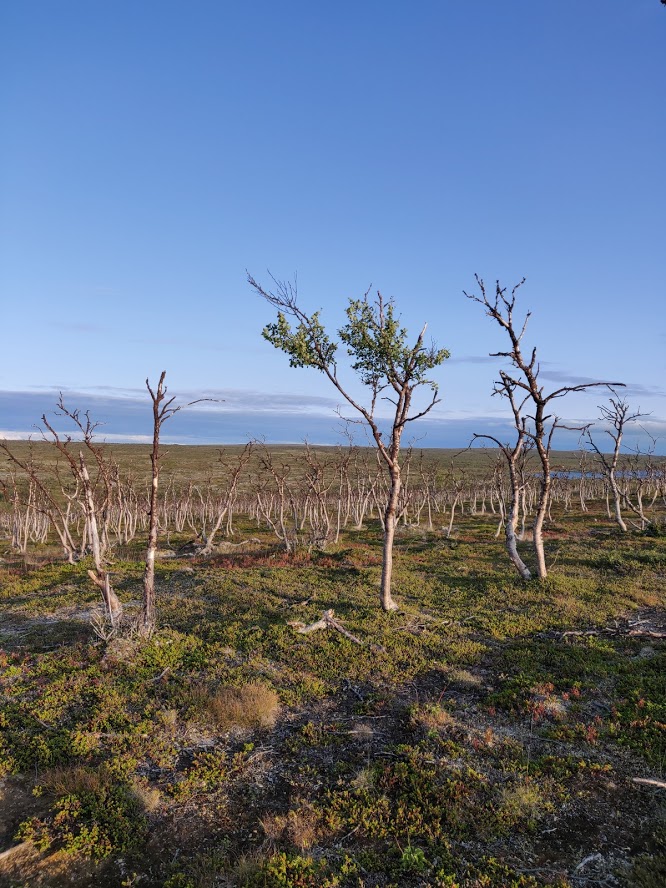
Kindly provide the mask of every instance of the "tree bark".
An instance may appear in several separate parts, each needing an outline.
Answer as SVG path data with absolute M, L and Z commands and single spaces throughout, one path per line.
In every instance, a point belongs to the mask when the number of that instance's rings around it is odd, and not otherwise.
M 140 635 L 149 636 L 154 631 L 156 623 L 155 604 L 155 559 L 157 547 L 158 526 L 157 501 L 159 478 L 159 441 L 160 423 L 158 411 L 160 403 L 154 398 L 154 410 L 155 416 L 153 442 L 151 454 L 152 477 L 149 512 L 149 525 L 148 544 L 145 559 L 145 566 L 143 582 L 143 599 L 140 628 Z M 163 376 L 158 386 L 157 395 L 161 394 Z
M 615 477 L 615 468 L 613 467 L 609 473 L 608 481 L 613 495 L 613 501 L 615 517 L 616 522 L 623 533 L 627 533 L 627 526 L 622 516 L 621 507 L 621 496 Z
M 398 468 L 392 468 L 391 473 L 391 489 L 384 515 L 384 525 L 382 571 L 380 590 L 380 602 L 382 609 L 386 612 L 397 610 L 398 606 L 393 599 L 391 591 L 393 560 L 393 548 L 395 532 L 397 521 L 397 505 L 401 487 L 401 476 Z
M 531 572 L 523 561 L 518 552 L 516 531 L 519 517 L 521 489 L 517 482 L 515 465 L 510 462 L 509 464 L 511 483 L 511 502 L 506 519 L 505 528 L 505 535 L 507 552 L 511 560 L 519 574 L 523 579 L 531 579 Z
M 533 526 L 533 544 L 537 565 L 537 575 L 539 579 L 544 579 L 548 576 L 545 555 L 543 537 L 543 526 L 548 511 L 551 485 L 550 466 L 548 455 L 545 450 L 540 455 L 542 459 L 542 476 L 540 486 L 540 494 Z M 537 450 L 539 444 L 537 439 Z
M 104 565 L 98 530 L 96 509 L 89 475 L 83 454 L 79 452 L 80 474 L 83 483 L 88 535 L 92 548 L 96 574 L 88 573 L 101 590 L 105 606 L 113 627 L 122 616 L 122 605 L 111 585 L 109 574 Z

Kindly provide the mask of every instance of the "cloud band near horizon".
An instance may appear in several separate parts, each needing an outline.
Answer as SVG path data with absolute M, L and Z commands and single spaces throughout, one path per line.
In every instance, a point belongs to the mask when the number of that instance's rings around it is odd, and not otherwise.
M 262 439 L 271 444 L 296 444 L 307 440 L 314 444 L 334 444 L 347 442 L 345 428 L 349 429 L 356 444 L 371 444 L 363 424 L 356 422 L 347 426 L 337 411 L 339 404 L 334 398 L 286 393 L 275 394 L 238 390 L 216 390 L 195 394 L 177 392 L 178 403 L 186 403 L 200 396 L 214 399 L 179 412 L 163 429 L 163 443 L 182 444 L 237 444 L 252 439 Z M 88 410 L 93 420 L 99 423 L 98 438 L 111 442 L 148 442 L 152 437 L 150 401 L 146 393 L 139 390 L 104 389 L 100 392 L 62 390 L 65 405 L 70 409 Z M 408 428 L 405 443 L 420 447 L 464 448 L 470 444 L 474 435 L 490 434 L 502 441 L 511 441 L 514 433 L 508 416 L 453 416 L 440 413 L 420 420 Z M 0 391 L 0 436 L 9 439 L 39 437 L 40 419 L 45 413 L 58 432 L 72 433 L 65 419 L 58 421 L 55 412 L 60 389 L 45 389 L 38 391 Z M 626 441 L 629 449 L 638 446 L 645 450 L 651 443 L 649 435 L 657 439 L 657 454 L 666 454 L 666 421 L 648 416 L 643 423 L 627 429 Z M 579 445 L 579 432 L 562 430 L 556 437 L 556 449 L 576 449 Z M 569 419 L 567 423 L 579 425 L 592 420 Z M 604 436 L 603 446 L 608 446 L 610 439 Z

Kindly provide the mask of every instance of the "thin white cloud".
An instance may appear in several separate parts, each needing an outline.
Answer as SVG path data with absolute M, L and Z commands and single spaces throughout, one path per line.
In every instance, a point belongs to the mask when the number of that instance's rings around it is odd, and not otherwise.
M 633 397 L 637 398 L 652 397 L 666 397 L 666 390 L 660 388 L 656 386 L 649 386 L 633 383 L 629 383 L 624 389 L 620 390 L 620 394 L 630 398 Z
M 456 364 L 460 363 L 471 364 L 496 364 L 499 358 L 487 355 L 485 356 L 469 355 L 468 356 L 452 357 L 447 360 L 446 364 Z
M 35 435 L 35 430 L 28 431 L 26 430 L 10 430 L 0 429 L 0 440 L 26 440 Z
M 539 378 L 566 385 L 576 386 L 581 385 L 589 385 L 601 388 L 602 384 L 613 383 L 617 386 L 617 392 L 620 397 L 666 397 L 666 390 L 658 386 L 648 385 L 637 383 L 626 383 L 622 386 L 622 380 L 601 380 L 597 378 L 575 375 L 565 371 L 547 370 L 541 372 Z
M 202 399 L 207 399 L 196 405 L 197 410 L 203 409 L 215 412 L 226 412 L 230 410 L 240 410 L 250 412 L 306 413 L 335 411 L 339 404 L 339 399 L 315 395 L 290 392 L 262 392 L 255 390 L 233 389 L 209 389 L 196 390 L 169 390 L 169 395 L 175 396 L 177 404 L 185 404 Z M 54 406 L 62 392 L 67 406 L 75 406 L 81 409 L 94 409 L 95 405 L 117 407 L 124 403 L 129 407 L 144 407 L 150 402 L 146 388 L 127 388 L 111 386 L 92 386 L 75 390 L 66 386 L 32 387 L 27 392 L 13 391 L 0 391 L 0 395 L 17 401 L 23 396 L 42 395 L 51 399 Z
M 344 423 L 335 410 L 336 402 L 332 399 L 287 393 L 275 394 L 228 389 L 193 393 L 183 392 L 177 394 L 185 403 L 190 394 L 227 395 L 226 402 L 204 405 L 178 413 L 164 430 L 163 443 L 223 445 L 244 442 L 251 438 L 263 438 L 270 443 L 300 443 L 306 438 L 313 444 L 333 444 L 343 439 Z M 99 441 L 120 442 L 149 442 L 151 430 L 150 398 L 141 390 L 133 390 L 130 397 L 118 396 L 123 390 L 106 387 L 93 393 L 67 391 L 65 401 L 68 406 L 90 411 L 92 419 L 100 422 L 97 432 Z M 515 434 L 510 417 L 504 409 L 488 412 L 470 410 L 446 411 L 441 404 L 436 411 L 407 427 L 407 437 L 421 447 L 466 447 L 474 434 L 489 433 L 502 440 L 511 441 Z M 0 413 L 5 428 L 0 434 L 8 440 L 40 438 L 39 423 L 42 412 L 53 418 L 59 390 L 47 389 L 40 392 L 0 392 Z M 658 439 L 657 452 L 662 453 L 666 448 L 666 423 L 661 416 L 650 416 L 626 431 L 629 446 L 649 446 L 649 436 Z M 556 449 L 576 449 L 580 433 L 563 431 L 557 435 Z M 562 417 L 563 424 L 574 427 L 596 422 L 596 416 L 579 407 L 576 411 L 582 418 Z M 360 443 L 368 443 L 362 432 L 363 423 L 349 427 Z M 71 433 L 64 419 L 59 418 L 53 422 L 59 432 Z M 594 433 L 605 439 L 603 426 L 597 422 Z M 391 422 L 380 418 L 380 426 L 388 431 Z M 352 410 L 348 408 L 343 412 L 349 416 Z
M 99 438 L 106 442 L 111 443 L 152 443 L 152 435 L 126 434 L 105 434 L 101 429 Z M 37 441 L 43 440 L 38 431 L 34 429 L 21 431 L 0 429 L 0 440 L 11 441 L 24 441 L 30 439 Z M 70 430 L 62 430 L 55 429 L 62 438 L 70 434 Z M 72 440 L 81 440 L 81 435 L 71 434 Z

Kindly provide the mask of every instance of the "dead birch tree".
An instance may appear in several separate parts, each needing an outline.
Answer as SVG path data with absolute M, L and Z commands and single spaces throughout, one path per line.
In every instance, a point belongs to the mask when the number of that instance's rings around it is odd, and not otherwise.
M 153 437 L 151 453 L 151 483 L 149 503 L 148 542 L 146 553 L 143 583 L 143 597 L 142 610 L 139 623 L 139 633 L 146 638 L 154 631 L 156 623 L 155 590 L 155 560 L 157 547 L 159 520 L 158 505 L 159 471 L 161 455 L 160 448 L 160 435 L 163 424 L 182 409 L 208 399 L 200 399 L 174 407 L 175 396 L 167 398 L 167 388 L 165 384 L 166 371 L 162 371 L 156 390 L 152 389 L 147 377 L 146 386 L 152 402 L 153 424 Z
M 213 525 L 208 533 L 204 535 L 204 544 L 199 554 L 204 555 L 210 555 L 214 550 L 214 538 L 226 521 L 226 535 L 230 536 L 233 531 L 232 524 L 234 507 L 238 497 L 238 485 L 242 473 L 252 456 L 255 442 L 251 441 L 244 446 L 235 463 L 231 465 L 225 460 L 223 451 L 219 451 L 219 462 L 229 473 L 225 492 L 220 501 Z
M 63 505 L 47 480 L 41 477 L 40 467 L 34 457 L 32 440 L 28 459 L 21 459 L 13 452 L 5 441 L 0 441 L 0 447 L 5 453 L 12 464 L 18 468 L 27 480 L 27 488 L 24 495 L 21 494 L 19 482 L 15 475 L 11 474 L 13 517 L 12 546 L 25 554 L 29 537 L 30 512 L 39 513 L 45 518 L 60 540 L 65 558 L 71 564 L 76 563 L 77 545 L 73 537 L 71 526 L 74 505 L 78 500 L 79 485 L 77 483 L 73 492 L 67 489 L 64 483 L 60 478 L 58 465 L 55 470 L 61 487 L 61 494 L 67 505 Z
M 494 299 L 488 296 L 483 280 L 475 275 L 480 295 L 464 293 L 467 298 L 482 305 L 487 313 L 506 333 L 510 341 L 510 349 L 490 356 L 508 359 L 514 369 L 513 374 L 500 370 L 500 382 L 496 384 L 495 392 L 509 398 L 513 414 L 514 424 L 519 437 L 532 442 L 539 458 L 541 469 L 539 481 L 539 490 L 533 527 L 533 545 L 536 561 L 536 570 L 538 578 L 546 578 L 547 572 L 543 539 L 543 528 L 550 504 L 552 481 L 550 458 L 554 433 L 559 428 L 574 428 L 563 424 L 558 416 L 548 413 L 552 402 L 573 392 L 581 392 L 597 386 L 613 387 L 625 385 L 617 382 L 596 382 L 562 386 L 547 394 L 539 381 L 540 366 L 537 361 L 537 349 L 533 346 L 529 360 L 524 356 L 521 345 L 531 313 L 527 312 L 522 324 L 517 325 L 514 316 L 516 293 L 524 279 L 513 288 L 510 295 L 496 282 Z M 577 431 L 584 431 L 584 427 L 574 427 Z M 520 572 L 519 564 L 514 559 L 514 563 Z M 522 413 L 528 408 L 531 413 Z
M 510 497 L 508 508 L 503 514 L 506 550 L 513 565 L 522 579 L 531 579 L 531 573 L 518 551 L 517 540 L 517 529 L 520 512 L 521 500 L 525 485 L 524 459 L 529 446 L 526 417 L 520 415 L 527 396 L 519 404 L 516 398 L 516 387 L 505 372 L 500 371 L 500 380 L 496 383 L 493 393 L 506 397 L 509 401 L 517 434 L 515 442 L 511 444 L 502 442 L 497 438 L 488 434 L 473 434 L 473 440 L 485 439 L 495 443 L 506 462 L 509 473 L 509 491 Z
M 65 417 L 72 422 L 80 439 L 75 441 L 71 435 L 57 431 L 44 413 L 42 422 L 46 430 L 40 429 L 43 440 L 55 448 L 64 459 L 75 482 L 75 493 L 68 493 L 61 481 L 62 494 L 68 505 L 64 509 L 49 488 L 39 477 L 37 468 L 33 460 L 22 462 L 12 454 L 5 444 L 1 445 L 14 464 L 21 468 L 41 493 L 41 508 L 49 514 L 70 563 L 74 561 L 74 542 L 69 528 L 72 503 L 75 499 L 85 518 L 81 552 L 89 545 L 95 569 L 87 571 L 90 578 L 101 591 L 106 613 L 113 628 L 122 616 L 122 605 L 113 589 L 106 562 L 108 546 L 107 522 L 112 468 L 103 448 L 95 442 L 94 436 L 99 424 L 92 421 L 89 412 L 81 413 L 78 409 L 70 410 L 65 406 L 62 393 L 57 403 L 56 416 Z M 85 454 L 93 459 L 96 469 L 96 476 L 91 478 Z M 60 480 L 59 470 L 56 465 L 56 477 Z
M 336 355 L 338 344 L 331 339 L 320 321 L 319 311 L 309 315 L 298 306 L 296 285 L 274 279 L 275 290 L 266 290 L 249 274 L 248 283 L 278 311 L 277 322 L 264 328 L 263 337 L 288 355 L 292 367 L 312 367 L 324 374 L 346 402 L 360 415 L 369 429 L 389 478 L 389 492 L 383 511 L 383 548 L 380 602 L 385 612 L 397 609 L 391 593 L 393 550 L 398 507 L 402 486 L 400 451 L 402 438 L 406 425 L 426 415 L 438 402 L 438 386 L 426 375 L 450 356 L 447 350 L 424 345 L 426 324 L 412 346 L 407 345 L 407 331 L 399 325 L 392 301 L 385 301 L 378 291 L 376 302 L 369 302 L 367 292 L 362 300 L 348 300 L 347 322 L 337 333 L 352 362 L 352 368 L 368 391 L 368 401 L 364 404 L 351 395 L 349 387 L 339 379 Z M 394 406 L 387 437 L 381 429 L 377 411 L 378 400 L 386 400 Z M 420 386 L 431 388 L 431 398 L 424 408 L 413 413 L 412 399 Z M 292 329 L 289 318 L 297 325 Z
M 259 513 L 278 539 L 284 546 L 286 551 L 290 553 L 296 548 L 298 541 L 298 526 L 297 515 L 293 525 L 289 524 L 288 510 L 288 503 L 291 492 L 288 487 L 287 480 L 292 468 L 287 465 L 276 466 L 268 448 L 262 443 L 264 452 L 260 460 L 263 471 L 257 478 L 256 494 Z
M 110 575 L 106 563 L 108 546 L 107 519 L 106 511 L 109 503 L 111 467 L 105 457 L 103 448 L 94 442 L 94 434 L 99 424 L 92 421 L 88 410 L 82 415 L 79 410 L 70 410 L 66 408 L 61 394 L 58 401 L 56 415 L 68 417 L 79 431 L 84 448 L 79 448 L 78 459 L 72 452 L 73 439 L 68 435 L 61 437 L 43 414 L 42 421 L 50 435 L 50 439 L 43 433 L 44 440 L 49 440 L 67 461 L 73 476 L 81 490 L 81 502 L 85 518 L 85 535 L 91 551 L 95 570 L 89 570 L 88 575 L 101 592 L 111 626 L 115 627 L 122 616 L 122 605 L 111 585 Z M 95 482 L 91 479 L 83 449 L 93 457 L 97 470 Z M 101 496 L 95 494 L 101 486 L 102 492 Z
M 613 397 L 609 398 L 610 406 L 602 405 L 598 408 L 600 412 L 599 419 L 609 427 L 604 430 L 613 442 L 613 449 L 610 454 L 604 453 L 593 439 L 590 429 L 586 429 L 585 436 L 589 446 L 594 454 L 608 485 L 613 498 L 615 520 L 623 534 L 627 532 L 627 526 L 622 515 L 622 508 L 623 494 L 619 487 L 617 477 L 617 469 L 626 425 L 647 415 L 638 410 L 631 414 L 628 402 L 612 391 Z

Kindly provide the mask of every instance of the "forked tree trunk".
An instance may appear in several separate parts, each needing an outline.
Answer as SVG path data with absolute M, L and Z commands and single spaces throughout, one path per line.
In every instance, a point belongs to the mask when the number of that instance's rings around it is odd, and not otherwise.
M 459 495 L 457 492 L 450 507 L 450 518 L 448 526 L 446 532 L 446 536 L 448 540 L 452 533 L 455 516 L 456 509 L 459 501 Z
M 497 281 L 494 299 L 488 297 L 483 281 L 477 274 L 476 278 L 481 295 L 465 294 L 470 298 L 484 307 L 488 316 L 494 319 L 508 335 L 511 345 L 510 350 L 494 353 L 495 357 L 508 358 L 518 373 L 516 377 L 500 369 L 500 379 L 495 385 L 494 392 L 508 398 L 511 405 L 516 430 L 529 438 L 536 448 L 541 465 L 541 482 L 533 529 L 533 543 L 537 564 L 537 575 L 541 580 L 547 577 L 543 538 L 543 525 L 549 510 L 551 489 L 550 456 L 553 434 L 557 428 L 562 428 L 558 418 L 547 413 L 550 403 L 554 400 L 572 392 L 586 391 L 594 387 L 602 386 L 611 387 L 622 383 L 596 382 L 562 386 L 546 395 L 539 380 L 539 365 L 537 361 L 537 348 L 533 347 L 529 358 L 524 357 L 521 350 L 521 344 L 530 314 L 526 314 L 521 327 L 515 325 L 513 314 L 517 291 L 524 281 L 517 284 L 507 297 L 506 290 Z M 526 417 L 522 412 L 529 401 L 534 413 Z M 533 432 L 527 429 L 527 418 L 533 423 Z M 581 432 L 585 428 L 575 427 Z
M 522 579 L 531 579 L 531 573 L 518 553 L 516 532 L 519 516 L 522 489 L 519 483 L 514 460 L 509 460 L 509 467 L 511 487 L 511 501 L 508 513 L 506 517 L 505 532 L 506 546 L 509 557 Z
M 608 479 L 613 498 L 613 503 L 615 518 L 616 522 L 623 533 L 627 533 L 627 526 L 622 516 L 621 505 L 621 494 L 619 490 L 615 476 L 615 467 L 613 466 L 608 474 Z
M 533 526 L 533 543 L 537 565 L 537 575 L 539 579 L 545 579 L 548 575 L 546 566 L 543 536 L 543 526 L 548 511 L 550 496 L 550 473 L 549 462 L 546 464 L 541 481 L 540 495 Z
M 89 571 L 89 576 L 101 590 L 104 603 L 111 623 L 114 627 L 122 616 L 122 605 L 111 585 L 109 573 L 104 566 L 97 522 L 97 516 L 90 479 L 83 453 L 79 452 L 80 473 L 83 484 L 84 491 L 86 515 L 86 524 L 88 535 L 92 549 L 95 571 Z

